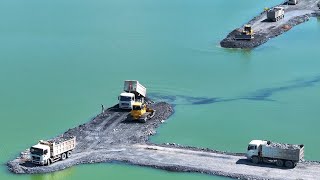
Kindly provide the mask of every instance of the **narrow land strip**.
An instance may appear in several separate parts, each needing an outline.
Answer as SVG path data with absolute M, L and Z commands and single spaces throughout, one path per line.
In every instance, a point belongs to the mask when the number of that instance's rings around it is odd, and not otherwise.
M 283 7 L 285 12 L 284 18 L 276 22 L 271 22 L 267 21 L 267 14 L 265 11 L 260 14 L 247 23 L 245 23 L 251 25 L 254 32 L 254 39 L 250 40 L 236 40 L 235 37 L 237 35 L 243 30 L 244 25 L 234 30 L 226 36 L 227 37 L 220 42 L 220 45 L 225 48 L 247 48 L 251 49 L 261 45 L 268 41 L 270 39 L 282 34 L 283 33 L 290 30 L 293 27 L 297 25 L 307 21 L 312 17 L 320 17 L 320 10 L 318 6 L 319 0 L 299 0 L 299 3 L 296 5 L 288 5 L 285 3 L 277 6 Z M 299 36 L 303 35 L 303 33 L 300 33 Z
M 66 160 L 57 162 L 48 166 L 36 166 L 30 163 L 26 157 L 28 152 L 22 153 L 23 155 L 7 163 L 9 170 L 14 173 L 23 174 L 46 173 L 62 170 L 75 165 L 108 162 L 120 162 L 129 164 L 156 168 L 170 171 L 183 172 L 195 172 L 228 177 L 239 179 L 285 179 L 318 179 L 320 176 L 320 162 L 304 162 L 300 163 L 293 169 L 285 169 L 277 168 L 271 165 L 255 165 L 246 160 L 242 153 L 229 153 L 208 149 L 203 149 L 195 147 L 185 147 L 174 144 L 170 144 L 156 145 L 148 142 L 149 136 L 155 134 L 155 129 L 174 112 L 172 108 L 168 103 L 157 103 L 150 106 L 158 112 L 154 118 L 146 123 L 138 123 L 126 122 L 127 111 L 120 111 L 116 108 L 110 108 L 103 114 L 99 115 L 87 123 L 69 130 L 62 135 L 68 136 L 72 135 L 77 137 L 77 145 L 73 155 Z

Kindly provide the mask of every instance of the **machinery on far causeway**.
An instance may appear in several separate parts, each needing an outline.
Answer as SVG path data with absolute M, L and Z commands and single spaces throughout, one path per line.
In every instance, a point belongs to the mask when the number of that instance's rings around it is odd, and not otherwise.
M 235 34 L 235 39 L 238 40 L 250 40 L 254 38 L 254 33 L 252 28 L 251 25 L 245 25 L 241 33 L 236 35 Z

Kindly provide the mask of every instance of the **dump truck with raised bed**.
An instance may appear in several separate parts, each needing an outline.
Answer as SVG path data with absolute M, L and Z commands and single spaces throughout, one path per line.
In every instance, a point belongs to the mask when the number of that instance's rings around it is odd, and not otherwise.
M 130 120 L 137 121 L 145 123 L 146 122 L 153 117 L 154 117 L 156 111 L 146 106 L 148 105 L 145 104 L 140 102 L 136 102 L 133 104 L 133 108 L 130 113 Z
M 32 163 L 42 165 L 49 165 L 60 160 L 64 160 L 67 158 L 69 158 L 76 145 L 76 137 L 61 137 L 46 141 L 40 140 L 38 144 L 35 145 L 30 148 L 30 158 Z
M 267 13 L 267 18 L 269 21 L 273 21 L 274 22 L 279 21 L 279 20 L 284 18 L 284 8 L 282 7 L 275 7 L 273 8 L 268 10 Z
M 298 162 L 304 159 L 304 145 L 285 144 L 281 143 L 277 143 L 269 141 L 259 140 L 252 140 L 249 144 L 247 149 L 247 153 L 246 155 L 249 160 L 256 164 L 259 163 L 263 162 L 268 163 L 274 163 L 278 166 L 280 167 L 284 166 L 288 168 L 294 168 Z
M 124 109 L 132 109 L 134 101 L 135 102 L 144 102 L 144 99 L 146 96 L 147 89 L 141 84 L 136 80 L 125 80 L 124 83 L 124 92 L 120 94 L 118 98 L 119 102 L 119 108 Z
M 235 39 L 238 40 L 250 40 L 254 38 L 254 33 L 252 28 L 251 25 L 245 25 L 243 29 L 240 33 L 240 34 L 235 35 Z

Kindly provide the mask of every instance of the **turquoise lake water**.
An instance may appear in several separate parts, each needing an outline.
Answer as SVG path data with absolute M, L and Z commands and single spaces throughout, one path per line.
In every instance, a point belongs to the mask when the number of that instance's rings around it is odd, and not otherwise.
M 175 113 L 169 120 L 158 129 L 158 134 L 151 138 L 152 142 L 159 143 L 169 142 L 235 152 L 244 152 L 250 139 L 268 139 L 280 142 L 305 144 L 306 160 L 320 160 L 319 127 L 320 62 L 319 58 L 320 20 L 315 17 L 305 23 L 253 50 L 231 50 L 220 48 L 219 43 L 230 31 L 246 22 L 266 7 L 278 4 L 283 1 L 225 0 L 135 0 L 67 0 L 46 1 L 40 0 L 5 0 L 0 2 L 0 104 L 1 112 L 0 179 L 29 179 L 33 180 L 62 179 L 173 179 L 177 180 L 212 179 L 226 179 L 207 175 L 184 173 L 175 173 L 121 164 L 80 165 L 60 172 L 43 175 L 14 175 L 8 172 L 5 163 L 39 140 L 50 138 L 87 121 L 100 111 L 100 105 L 111 106 L 117 103 L 117 96 L 121 91 L 124 79 L 137 79 L 148 88 L 149 96 L 158 101 L 164 100 L 174 105 Z

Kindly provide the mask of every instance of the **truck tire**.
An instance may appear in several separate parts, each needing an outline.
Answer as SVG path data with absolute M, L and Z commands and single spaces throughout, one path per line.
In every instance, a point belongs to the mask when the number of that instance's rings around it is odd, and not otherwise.
M 259 157 L 255 156 L 253 156 L 251 160 L 253 162 L 251 163 L 258 164 L 260 162 Z
M 276 161 L 276 165 L 279 167 L 282 167 L 284 164 L 283 160 L 280 160 L 280 159 Z
M 50 166 L 51 162 L 51 160 L 49 158 L 46 165 L 49 166 Z
M 71 151 L 68 151 L 67 154 L 67 158 L 71 157 L 71 153 L 72 155 Z
M 291 161 L 285 161 L 285 167 L 290 168 L 294 168 L 294 163 Z
M 66 155 L 67 154 L 63 153 L 61 155 L 61 160 L 65 160 L 66 159 Z

